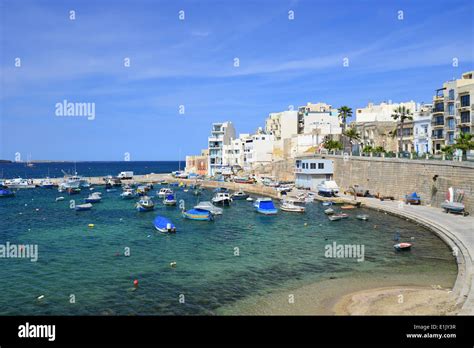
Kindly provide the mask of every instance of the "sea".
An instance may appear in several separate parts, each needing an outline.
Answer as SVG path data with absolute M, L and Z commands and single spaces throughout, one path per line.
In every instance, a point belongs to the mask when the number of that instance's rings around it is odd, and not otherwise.
M 256 213 L 251 201 L 235 201 L 212 221 L 193 221 L 182 218 L 180 207 L 166 207 L 155 194 L 162 186 L 156 185 L 149 194 L 155 201 L 155 211 L 139 213 L 135 208 L 136 200 L 122 200 L 120 190 L 109 192 L 102 186 L 95 186 L 92 190 L 102 192 L 102 202 L 94 204 L 92 210 L 77 212 L 70 208 L 71 200 L 80 203 L 90 193 L 88 189 L 77 195 L 69 196 L 54 189 L 39 188 L 18 190 L 13 198 L 0 198 L 0 245 L 37 245 L 37 262 L 24 258 L 0 258 L 0 315 L 231 315 L 252 313 L 252 298 L 273 298 L 274 294 L 333 279 L 381 279 L 385 277 L 404 285 L 413 284 L 413 279 L 419 279 L 416 285 L 451 287 L 456 279 L 457 269 L 451 250 L 433 233 L 415 223 L 376 211 L 362 208 L 348 212 L 349 218 L 339 221 L 329 221 L 324 213 L 325 207 L 316 202 L 306 204 L 306 213 L 300 214 L 280 211 L 272 217 Z M 76 171 L 83 176 L 114 175 L 121 171 L 132 170 L 137 174 L 169 172 L 180 165 L 176 162 L 76 162 Z M 43 163 L 31 168 L 8 164 L 0 165 L 6 177 L 19 177 L 61 176 L 61 170 L 73 170 L 74 163 Z M 209 201 L 214 193 L 209 188 L 196 197 L 190 189 L 173 187 L 178 199 L 188 210 L 201 201 Z M 352 257 L 328 257 L 327 248 L 333 244 L 364 246 L 364 257 L 362 261 Z M 177 232 L 171 235 L 163 234 L 154 229 L 153 220 L 158 215 L 167 217 L 177 226 Z M 393 247 L 397 240 L 414 243 L 411 251 L 397 252 Z M 369 221 L 356 220 L 356 214 L 369 214 Z M 64 201 L 55 201 L 58 196 L 64 196 Z

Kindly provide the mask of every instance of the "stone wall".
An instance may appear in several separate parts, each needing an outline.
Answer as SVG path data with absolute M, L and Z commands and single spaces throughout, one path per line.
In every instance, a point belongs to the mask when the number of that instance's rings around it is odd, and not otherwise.
M 334 178 L 343 191 L 356 184 L 366 188 L 373 194 L 379 193 L 383 195 L 393 196 L 397 199 L 403 199 L 406 194 L 416 191 L 421 196 L 422 204 L 430 204 L 438 207 L 444 202 L 447 190 L 451 187 L 464 190 L 465 196 L 463 202 L 470 213 L 474 214 L 474 164 L 449 161 L 420 160 L 372 158 L 353 156 L 345 160 L 340 156 L 333 156 L 327 155 L 326 158 L 334 160 Z

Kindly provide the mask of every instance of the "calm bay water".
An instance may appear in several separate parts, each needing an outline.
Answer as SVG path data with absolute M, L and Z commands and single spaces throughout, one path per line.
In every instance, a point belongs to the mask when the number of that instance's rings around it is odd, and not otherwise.
M 119 162 L 66 162 L 34 163 L 34 167 L 28 167 L 23 163 L 0 163 L 0 178 L 12 178 L 19 177 L 26 178 L 63 177 L 64 175 L 62 171 L 73 174 L 76 169 L 78 174 L 86 177 L 116 175 L 122 171 L 132 171 L 138 175 L 153 173 L 169 173 L 180 168 L 184 170 L 185 162 L 171 161 L 142 161 L 138 162 L 132 161 L 121 161 Z
M 456 265 L 448 247 L 428 230 L 407 221 L 378 212 L 362 209 L 352 212 L 350 219 L 334 222 L 328 221 L 318 203 L 307 204 L 307 213 L 303 215 L 281 212 L 276 216 L 263 216 L 255 213 L 250 202 L 237 201 L 213 222 L 183 220 L 177 207 L 164 207 L 157 197 L 155 212 L 139 213 L 134 208 L 134 200 L 120 200 L 120 191 L 108 192 L 97 186 L 96 191 L 103 191 L 103 202 L 95 205 L 92 211 L 76 212 L 69 209 L 69 198 L 79 200 L 86 197 L 86 192 L 73 196 L 65 196 L 65 201 L 54 202 L 60 194 L 54 189 L 19 190 L 16 197 L 0 199 L 0 244 L 9 243 L 38 244 L 40 257 L 37 262 L 21 259 L 0 259 L 0 315 L 117 315 L 212 314 L 252 296 L 269 294 L 292 286 L 298 286 L 333 277 L 345 277 L 350 274 L 384 275 L 402 278 L 404 274 L 431 274 L 430 279 L 436 284 L 436 276 L 450 274 L 453 282 L 456 276 Z M 365 262 L 358 262 L 354 259 L 331 259 L 324 256 L 325 246 L 335 241 L 339 244 L 365 244 Z M 155 231 L 152 222 L 156 215 L 168 216 L 178 228 L 176 235 L 164 235 Z M 413 251 L 398 253 L 393 250 L 393 236 L 398 230 L 403 241 L 414 241 Z M 176 194 L 189 208 L 196 204 L 198 198 L 180 188 Z M 355 214 L 368 213 L 371 221 L 356 221 Z M 212 194 L 209 190 L 204 192 L 202 200 L 209 200 Z M 139 288 L 133 292 L 133 279 L 139 280 Z M 122 254 L 127 246 L 131 254 L 128 258 Z M 71 293 L 75 296 L 76 304 L 69 303 Z M 179 303 L 180 294 L 184 294 L 185 303 Z M 177 264 L 176 269 L 169 266 L 174 260 Z M 40 302 L 36 299 L 41 295 L 46 296 Z M 241 256 L 235 256 L 236 247 Z M 87 228 L 92 222 L 95 228 Z M 128 169 L 121 167 L 115 171 Z

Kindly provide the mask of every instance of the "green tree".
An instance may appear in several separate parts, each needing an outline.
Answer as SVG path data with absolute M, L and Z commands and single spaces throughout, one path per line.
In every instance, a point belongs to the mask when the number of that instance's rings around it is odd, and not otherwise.
M 454 145 L 452 146 L 456 149 L 461 149 L 464 157 L 466 155 L 468 150 L 472 150 L 474 149 L 474 145 L 473 134 L 469 133 L 465 133 L 461 132 L 458 137 L 457 137 Z
M 351 151 L 350 151 L 352 154 L 352 147 L 354 143 L 354 141 L 359 141 L 360 139 L 360 135 L 355 128 L 356 127 L 350 127 L 343 133 L 349 140 L 350 145 L 351 143 Z
M 347 119 L 351 117 L 352 115 L 352 110 L 350 107 L 346 106 L 341 106 L 338 110 L 338 116 L 341 122 L 342 133 L 344 136 L 344 134 L 346 130 Z M 345 145 L 344 138 L 343 136 L 343 145 L 343 146 L 345 150 Z
M 342 146 L 341 142 L 335 140 L 329 139 L 327 139 L 324 143 L 324 149 L 325 147 L 328 151 L 335 150 L 342 150 L 343 146 Z
M 376 154 L 385 153 L 385 149 L 382 146 L 378 146 L 374 148 L 373 151 Z
M 365 145 L 362 151 L 364 153 L 369 153 L 373 152 L 374 148 L 370 145 L 366 145 L 366 147 Z
M 406 120 L 412 120 L 413 118 L 411 111 L 403 105 L 401 105 L 396 108 L 395 108 L 393 112 L 394 112 L 391 116 L 394 120 L 398 122 L 398 130 L 400 138 L 399 141 L 399 152 L 403 152 L 403 126 Z

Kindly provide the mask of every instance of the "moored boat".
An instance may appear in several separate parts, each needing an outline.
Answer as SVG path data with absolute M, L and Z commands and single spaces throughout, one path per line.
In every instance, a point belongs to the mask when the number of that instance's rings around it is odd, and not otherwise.
M 74 209 L 77 211 L 81 211 L 90 210 L 92 208 L 92 204 L 90 203 L 84 203 L 86 204 L 82 204 L 76 205 Z
M 339 214 L 328 215 L 329 220 L 334 221 L 338 221 L 345 218 L 348 218 L 348 215 L 343 213 L 339 213 Z
M 173 190 L 169 188 L 161 188 L 159 192 L 157 192 L 157 196 L 161 198 L 163 198 L 168 195 L 173 194 Z
M 211 200 L 213 204 L 220 205 L 229 206 L 232 200 L 229 193 L 227 192 L 217 192 Z
M 14 178 L 16 179 L 8 180 L 4 181 L 4 185 L 10 189 L 25 189 L 33 188 L 37 187 L 34 185 L 32 180 L 30 179 Z
M 163 200 L 163 204 L 165 205 L 172 206 L 176 205 L 177 202 L 175 197 L 174 194 L 168 194 Z
M 253 184 L 255 182 L 254 179 L 252 179 L 248 177 L 234 177 L 234 180 L 232 180 L 236 183 L 247 184 Z
M 195 209 L 195 208 L 187 211 L 183 211 L 182 214 L 183 217 L 188 219 L 200 221 L 209 221 L 213 220 L 213 215 L 209 211 L 201 209 Z
M 210 202 L 208 201 L 203 201 L 194 207 L 194 209 L 197 209 L 206 210 L 210 212 L 214 215 L 220 215 L 223 213 L 223 209 L 215 206 Z
M 81 192 L 81 188 L 77 187 L 72 188 L 71 186 L 71 188 L 67 188 L 66 190 L 69 195 L 78 194 Z
M 259 198 L 254 204 L 254 206 L 257 212 L 266 215 L 274 215 L 278 213 L 278 211 L 275 207 L 271 198 Z
M 369 218 L 370 217 L 366 214 L 361 214 L 356 216 L 357 219 L 367 221 Z
M 128 188 L 130 189 L 125 189 L 120 195 L 122 199 L 133 199 L 136 195 L 132 188 Z
M 85 197 L 85 202 L 88 203 L 100 203 L 102 198 L 100 193 L 99 192 L 95 192 L 91 194 L 86 198 Z
M 163 233 L 174 233 L 176 232 L 176 228 L 174 224 L 168 219 L 165 217 L 161 216 L 157 216 L 154 220 L 154 227 L 159 231 Z
M 136 209 L 140 212 L 152 211 L 154 208 L 154 203 L 152 199 L 148 197 L 144 196 L 136 203 Z
M 283 201 L 281 205 L 280 204 L 280 209 L 287 212 L 293 212 L 304 213 L 305 211 L 305 207 L 299 206 L 294 203 L 294 201 L 285 201 L 287 200 Z
M 411 243 L 403 242 L 401 243 L 395 244 L 394 247 L 396 250 L 409 250 L 412 246 L 412 244 Z
M 54 187 L 54 183 L 48 178 L 41 180 L 40 185 L 41 188 L 52 188 Z
M 0 189 L 0 198 L 14 197 L 15 195 L 16 194 L 12 191 L 8 189 Z
M 231 196 L 232 200 L 243 200 L 248 198 L 250 196 L 243 191 L 241 190 L 237 191 L 239 192 L 234 192 Z
M 334 209 L 330 208 L 328 208 L 324 210 L 324 213 L 327 215 L 333 215 L 335 213 Z

